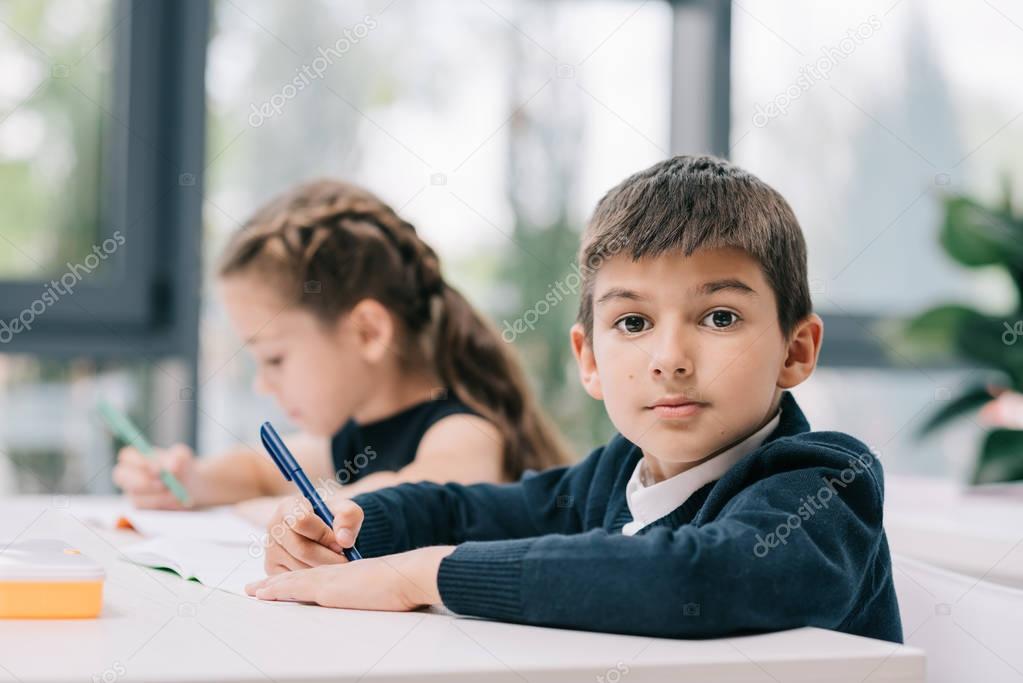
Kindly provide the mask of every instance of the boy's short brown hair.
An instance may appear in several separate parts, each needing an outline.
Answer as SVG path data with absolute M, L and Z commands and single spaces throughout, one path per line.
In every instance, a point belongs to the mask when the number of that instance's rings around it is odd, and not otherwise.
M 603 261 L 623 251 L 634 259 L 678 251 L 688 256 L 700 248 L 739 248 L 759 262 L 776 296 L 779 322 L 783 335 L 788 336 L 796 324 L 812 312 L 807 273 L 805 241 L 799 224 L 790 206 L 780 194 L 758 178 L 722 159 L 710 156 L 677 156 L 632 175 L 608 192 L 598 203 L 583 236 L 579 258 L 583 281 L 578 320 L 583 326 L 588 339 L 592 339 L 593 319 L 593 279 Z

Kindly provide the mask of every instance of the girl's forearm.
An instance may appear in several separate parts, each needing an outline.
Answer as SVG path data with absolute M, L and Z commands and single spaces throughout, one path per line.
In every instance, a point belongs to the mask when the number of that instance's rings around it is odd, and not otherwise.
M 400 484 L 409 480 L 401 476 L 399 472 L 377 472 L 368 475 L 355 482 L 341 486 L 336 491 L 337 495 L 343 498 L 351 498 L 357 495 Z
M 199 505 L 228 504 L 259 497 L 293 495 L 296 491 L 295 486 L 283 478 L 279 470 L 266 453 L 240 445 L 224 454 L 200 460 L 196 487 L 201 490 L 192 493 Z M 296 459 L 314 483 L 333 474 L 328 439 L 303 433 L 293 433 L 286 436 L 285 440 Z
M 285 486 L 286 482 L 276 470 L 270 470 L 264 461 L 266 457 L 247 449 L 236 449 L 220 455 L 198 460 L 194 489 L 191 493 L 197 505 L 202 506 L 222 505 L 262 496 L 284 495 L 289 492 Z

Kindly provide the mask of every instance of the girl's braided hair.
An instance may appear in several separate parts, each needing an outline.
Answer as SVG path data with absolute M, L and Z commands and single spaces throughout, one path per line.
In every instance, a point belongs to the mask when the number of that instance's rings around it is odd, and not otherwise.
M 322 180 L 301 185 L 261 207 L 232 238 L 221 260 L 219 274 L 224 277 L 250 271 L 271 281 L 288 302 L 309 311 L 326 324 L 334 323 L 363 299 L 374 299 L 389 309 L 399 323 L 398 356 L 406 367 L 431 362 L 445 389 L 497 427 L 503 438 L 503 473 L 508 480 L 517 480 L 526 469 L 542 469 L 567 462 L 567 452 L 557 432 L 539 410 L 520 365 L 498 334 L 442 276 L 438 256 L 394 210 L 368 191 L 341 181 Z

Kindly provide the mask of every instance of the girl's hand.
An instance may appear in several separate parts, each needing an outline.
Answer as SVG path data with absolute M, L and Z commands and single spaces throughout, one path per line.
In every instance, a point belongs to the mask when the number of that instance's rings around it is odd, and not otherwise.
M 403 553 L 336 565 L 322 566 L 274 575 L 246 586 L 247 594 L 263 600 L 304 602 L 328 607 L 392 611 L 407 611 L 441 602 L 437 581 L 437 576 L 442 559 L 454 551 L 455 546 L 437 546 L 417 549 Z
M 980 413 L 982 420 L 991 425 L 1008 429 L 1023 429 L 1023 395 L 1009 390 L 994 390 L 995 399 L 986 404 L 982 409 Z
M 120 487 L 135 507 L 157 509 L 180 510 L 185 508 L 164 484 L 160 477 L 160 469 L 165 469 L 178 478 L 193 497 L 197 482 L 196 455 L 187 445 L 177 444 L 168 449 L 156 449 L 156 458 L 151 460 L 133 447 L 122 448 L 118 454 L 118 461 L 112 472 L 113 482 Z
M 363 518 L 363 510 L 351 500 L 338 497 L 325 501 L 335 517 L 333 530 L 327 526 L 313 511 L 309 502 L 302 496 L 293 496 L 284 499 L 278 506 L 269 525 L 264 569 L 270 575 L 324 565 L 347 563 L 341 549 L 354 546 Z

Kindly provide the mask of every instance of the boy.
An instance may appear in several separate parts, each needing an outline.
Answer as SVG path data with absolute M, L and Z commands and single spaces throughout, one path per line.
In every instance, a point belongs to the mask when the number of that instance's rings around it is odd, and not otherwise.
M 805 243 L 794 213 L 779 194 L 749 173 L 713 157 L 673 157 L 625 180 L 598 203 L 581 248 L 583 287 L 579 315 L 570 337 L 584 388 L 603 402 L 619 434 L 574 467 L 552 469 L 505 485 L 410 484 L 328 503 L 337 514 L 333 531 L 311 514 L 304 499 L 281 505 L 265 560 L 270 577 L 248 587 L 259 598 L 309 601 L 337 607 L 401 610 L 442 603 L 454 612 L 530 624 L 667 637 L 706 637 L 814 626 L 901 643 L 902 633 L 882 515 L 883 479 L 880 464 L 862 443 L 840 432 L 813 432 L 788 390 L 811 376 L 819 353 L 823 323 L 812 311 L 807 282 Z M 347 564 L 337 551 L 357 541 L 365 560 Z

